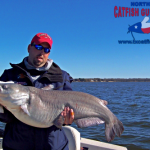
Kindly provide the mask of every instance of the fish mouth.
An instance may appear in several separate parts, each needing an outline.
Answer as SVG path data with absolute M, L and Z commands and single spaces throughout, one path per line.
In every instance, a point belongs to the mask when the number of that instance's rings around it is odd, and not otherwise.
M 1 90 L 0 92 L 0 100 L 2 96 L 3 97 L 7 97 L 8 94 L 1 93 Z
M 0 85 L 0 94 L 3 90 L 3 89 Z
M 3 91 L 5 90 L 1 87 L 3 86 L 0 86 L 0 98 L 3 97 L 7 97 L 9 94 Z
M 4 93 L 4 90 L 0 84 L 0 97 L 5 97 L 9 94 Z

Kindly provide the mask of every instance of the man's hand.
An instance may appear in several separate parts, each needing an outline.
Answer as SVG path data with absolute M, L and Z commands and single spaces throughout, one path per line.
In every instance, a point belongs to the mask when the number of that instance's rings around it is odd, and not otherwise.
M 74 118 L 74 114 L 73 109 L 68 108 L 70 107 L 65 107 L 63 112 L 61 113 L 62 117 L 63 115 L 65 119 L 64 124 L 68 125 L 69 123 L 69 125 L 73 123 Z

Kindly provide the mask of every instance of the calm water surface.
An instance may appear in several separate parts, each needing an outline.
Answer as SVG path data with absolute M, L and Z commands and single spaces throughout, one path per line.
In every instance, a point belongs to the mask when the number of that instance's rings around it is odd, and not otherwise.
M 150 150 L 150 82 L 76 82 L 72 83 L 73 90 L 85 92 L 91 94 L 100 98 L 108 101 L 108 107 L 117 117 L 123 124 L 125 129 L 121 137 L 120 138 L 116 137 L 115 138 L 111 143 L 120 145 L 124 146 L 128 148 L 128 150 Z M 77 128 L 75 124 L 71 125 L 76 128 L 81 134 L 82 137 L 88 138 L 100 141 L 106 142 L 105 137 L 104 129 L 104 124 L 97 126 L 90 127 L 82 129 Z

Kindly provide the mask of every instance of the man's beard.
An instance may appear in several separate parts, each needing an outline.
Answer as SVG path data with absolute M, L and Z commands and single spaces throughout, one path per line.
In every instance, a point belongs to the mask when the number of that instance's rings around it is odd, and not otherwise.
M 33 62 L 34 66 L 39 67 L 40 66 L 41 67 L 42 63 L 44 66 L 43 61 L 45 60 L 40 61 L 36 59 L 34 59 Z

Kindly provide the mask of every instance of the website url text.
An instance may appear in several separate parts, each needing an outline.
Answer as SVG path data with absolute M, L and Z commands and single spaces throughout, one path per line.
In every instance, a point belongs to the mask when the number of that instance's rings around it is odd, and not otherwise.
M 118 40 L 118 43 L 121 44 L 150 44 L 150 40 L 148 39 L 146 40 Z

